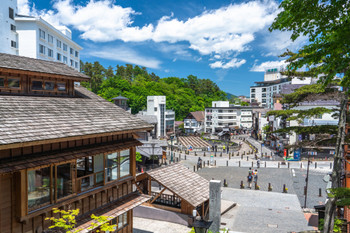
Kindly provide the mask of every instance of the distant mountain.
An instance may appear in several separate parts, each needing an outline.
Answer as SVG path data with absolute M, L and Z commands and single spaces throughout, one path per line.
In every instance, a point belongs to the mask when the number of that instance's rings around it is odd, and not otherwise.
M 233 98 L 237 98 L 237 96 L 230 93 L 226 92 L 227 99 L 231 99 L 233 96 Z

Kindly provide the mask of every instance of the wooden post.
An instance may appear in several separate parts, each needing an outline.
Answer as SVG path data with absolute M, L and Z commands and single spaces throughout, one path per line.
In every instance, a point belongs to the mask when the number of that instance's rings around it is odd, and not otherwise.
M 209 161 L 208 159 L 207 164 L 209 167 Z
M 229 161 L 231 158 L 231 153 L 229 153 Z
M 215 153 L 215 158 L 216 156 L 216 151 Z
M 220 157 L 222 157 L 222 151 L 220 154 Z
M 317 167 L 317 162 L 315 162 L 315 170 Z
M 290 168 L 290 162 L 288 162 L 288 168 Z
M 239 161 L 239 167 L 241 167 L 241 161 Z
M 226 161 L 226 166 L 228 166 L 228 161 Z
M 187 157 L 185 153 L 185 160 L 187 160 Z
M 196 166 L 194 164 L 193 169 L 194 173 L 196 170 Z
M 242 189 L 244 189 L 244 185 L 242 180 L 241 182 L 240 187 Z
M 278 162 L 278 168 L 280 168 L 280 162 Z
M 322 191 L 320 187 L 319 190 L 319 197 L 322 197 Z
M 265 160 L 265 169 L 267 166 L 267 162 Z
M 272 191 L 271 183 L 268 183 L 268 191 Z
M 205 151 L 203 155 L 205 158 L 206 154 Z
M 252 160 L 252 164 L 251 166 L 253 169 L 254 164 Z
M 214 163 L 216 167 L 216 160 L 214 160 Z
M 284 183 L 283 188 L 283 193 L 287 193 L 286 186 Z
M 300 164 L 300 168 L 302 168 L 302 161 Z

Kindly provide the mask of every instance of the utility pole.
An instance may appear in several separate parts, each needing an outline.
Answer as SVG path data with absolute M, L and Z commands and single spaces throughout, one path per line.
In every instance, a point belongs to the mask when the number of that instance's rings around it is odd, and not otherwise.
M 310 158 L 310 154 L 308 151 L 308 157 L 307 172 L 306 178 L 305 180 L 306 182 L 305 195 L 304 208 L 306 208 L 307 196 L 308 183 L 309 173 Z

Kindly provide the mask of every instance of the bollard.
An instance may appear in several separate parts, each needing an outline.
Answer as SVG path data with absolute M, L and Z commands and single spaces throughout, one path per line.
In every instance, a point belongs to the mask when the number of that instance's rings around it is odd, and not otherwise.
M 268 191 L 272 191 L 272 188 L 271 183 L 268 183 Z
M 237 153 L 237 156 L 239 156 L 239 150 Z
M 205 151 L 203 156 L 205 157 L 206 155 Z
M 302 161 L 300 164 L 300 168 L 302 168 Z
M 194 166 L 193 169 L 194 173 L 196 170 L 196 166 Z
M 205 166 L 205 161 L 201 162 L 203 163 L 203 169 Z
M 229 153 L 229 161 L 231 158 L 231 153 Z
M 220 154 L 220 157 L 222 157 L 222 151 Z
M 216 156 L 216 151 L 215 153 L 215 158 Z
M 278 162 L 278 168 L 280 168 L 280 162 Z
M 266 162 L 267 163 L 265 160 L 265 169 L 267 166 Z
M 241 182 L 240 187 L 242 189 L 244 189 L 244 185 L 242 180 Z
M 241 159 L 243 160 L 243 155 L 241 155 Z
M 288 168 L 290 168 L 290 162 L 288 162 Z
M 252 163 L 251 167 L 253 168 L 253 160 Z
M 319 190 L 319 197 L 322 197 L 322 192 L 320 187 Z
M 317 167 L 317 162 L 315 162 L 315 170 Z
M 179 158 L 177 156 L 176 160 L 177 164 L 179 162 Z
M 179 160 L 181 160 L 181 154 L 179 154 Z
M 227 187 L 227 182 L 225 178 L 224 181 L 223 186 L 226 187 Z
M 187 160 L 187 157 L 185 153 L 185 160 Z
M 283 186 L 283 193 L 287 193 L 287 189 L 285 183 Z
M 226 166 L 228 166 L 228 161 L 226 161 Z
M 241 167 L 241 161 L 239 161 L 239 167 Z
M 247 161 L 249 161 L 249 157 L 247 155 Z
M 216 160 L 214 160 L 214 164 L 216 167 Z
M 332 169 L 332 163 L 330 163 L 330 169 Z
M 197 156 L 197 153 L 195 151 L 195 156 Z
M 207 164 L 209 167 L 209 161 L 208 159 Z

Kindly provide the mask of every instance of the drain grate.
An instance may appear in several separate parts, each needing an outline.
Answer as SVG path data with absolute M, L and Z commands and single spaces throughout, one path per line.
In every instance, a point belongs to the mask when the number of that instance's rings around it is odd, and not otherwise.
M 278 228 L 278 225 L 276 224 L 267 224 L 268 227 L 273 228 Z

